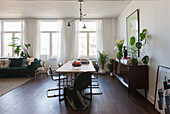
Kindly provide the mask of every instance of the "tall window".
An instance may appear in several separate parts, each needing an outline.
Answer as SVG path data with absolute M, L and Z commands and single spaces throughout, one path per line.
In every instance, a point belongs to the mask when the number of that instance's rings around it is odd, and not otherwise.
M 40 55 L 47 55 L 49 57 L 54 57 L 58 56 L 59 52 L 60 39 L 61 35 L 59 31 L 60 31 L 61 26 L 61 22 L 59 21 L 53 21 L 49 20 L 51 21 L 41 21 L 40 24 L 40 33 L 41 31 L 40 38 Z
M 1 36 L 2 34 L 1 45 L 2 47 L 1 48 L 2 56 L 5 57 L 10 57 L 15 56 L 14 51 L 13 53 L 14 49 L 15 48 L 8 46 L 11 42 L 12 42 L 14 41 L 10 38 L 17 37 L 21 39 L 19 40 L 22 40 L 22 36 L 23 22 L 18 20 L 14 20 L 16 21 L 1 21 L 1 26 L 2 32 Z M 19 41 L 18 43 L 20 43 Z
M 84 23 L 80 22 L 79 23 L 79 38 L 78 42 L 79 40 L 78 46 L 79 44 L 79 53 L 78 53 L 80 58 L 85 57 L 92 59 L 98 58 L 97 57 L 97 41 L 96 32 L 97 22 L 95 21 L 89 21 L 85 22 L 85 24 L 87 28 L 88 29 L 84 29 L 82 28 Z

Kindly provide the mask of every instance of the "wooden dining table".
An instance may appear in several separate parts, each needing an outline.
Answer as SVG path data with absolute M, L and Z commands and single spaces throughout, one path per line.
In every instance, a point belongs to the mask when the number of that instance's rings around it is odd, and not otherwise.
M 61 89 L 60 84 L 60 79 L 61 73 L 72 73 L 70 74 L 75 73 L 89 72 L 93 73 L 96 72 L 94 67 L 92 61 L 89 61 L 89 64 L 83 64 L 79 67 L 73 67 L 72 64 L 74 61 L 69 61 L 66 63 L 62 65 L 64 66 L 62 66 L 56 70 L 56 73 L 59 73 L 59 101 L 64 100 L 60 98 L 62 97 L 61 96 L 60 87 Z M 91 78 L 90 87 L 90 100 L 92 100 L 92 80 Z

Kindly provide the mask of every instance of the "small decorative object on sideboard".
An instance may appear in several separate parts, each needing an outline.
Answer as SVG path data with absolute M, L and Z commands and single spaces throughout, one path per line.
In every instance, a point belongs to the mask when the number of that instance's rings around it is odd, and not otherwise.
M 138 61 L 137 57 L 135 58 L 136 57 L 132 57 L 131 62 L 132 65 L 138 65 Z
M 118 51 L 117 55 L 116 55 L 118 60 L 120 61 L 120 60 L 123 56 L 122 47 L 123 49 L 124 39 L 120 40 L 119 41 L 117 40 L 116 39 L 116 43 Z
M 127 58 L 127 53 L 126 46 L 124 46 L 123 49 L 124 54 L 124 58 Z

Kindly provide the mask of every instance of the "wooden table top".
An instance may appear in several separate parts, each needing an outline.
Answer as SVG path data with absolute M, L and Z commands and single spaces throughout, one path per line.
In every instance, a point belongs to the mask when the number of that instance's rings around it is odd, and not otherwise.
M 56 70 L 56 73 L 75 73 L 88 72 L 86 71 L 91 72 L 95 72 L 95 69 L 91 61 L 89 61 L 89 64 L 83 64 L 79 67 L 73 67 L 72 65 L 73 61 L 69 61 L 62 66 Z

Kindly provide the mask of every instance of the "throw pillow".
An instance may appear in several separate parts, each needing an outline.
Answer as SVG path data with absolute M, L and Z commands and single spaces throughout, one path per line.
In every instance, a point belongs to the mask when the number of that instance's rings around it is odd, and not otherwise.
M 23 67 L 27 67 L 28 65 L 28 60 L 27 59 L 23 59 L 21 67 L 22 66 Z
M 9 68 L 10 62 L 10 60 L 6 59 L 2 59 L 4 60 L 0 60 L 0 68 Z
M 9 58 L 10 61 L 11 59 L 10 67 L 21 67 L 23 59 L 24 58 Z
M 31 64 L 34 60 L 34 58 L 27 58 L 28 62 L 28 65 L 32 65 Z

